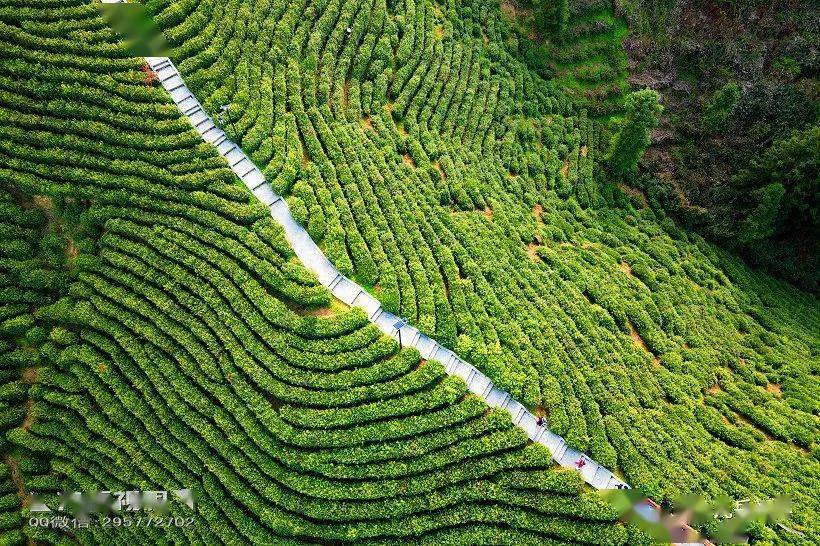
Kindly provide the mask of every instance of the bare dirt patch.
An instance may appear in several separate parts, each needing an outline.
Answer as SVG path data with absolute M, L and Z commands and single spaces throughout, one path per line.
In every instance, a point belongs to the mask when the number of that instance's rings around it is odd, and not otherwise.
M 412 157 L 409 154 L 405 154 L 402 156 L 403 160 L 404 164 L 405 164 L 415 169 L 416 168 L 416 164 Z
M 493 220 L 493 210 L 488 205 L 483 211 L 484 216 L 489 220 Z
M 570 161 L 567 158 L 566 161 L 565 159 L 562 168 L 561 166 L 560 172 L 566 180 L 569 176 Z
M 537 254 L 537 250 L 539 247 L 539 245 L 535 243 L 530 243 L 527 248 L 527 253 L 529 257 L 532 261 L 535 261 L 539 259 L 538 255 Z
M 439 161 L 437 161 L 433 163 L 433 168 L 437 171 L 442 181 L 446 180 L 446 176 L 443 170 L 440 165 Z
M 539 203 L 533 207 L 532 212 L 533 215 L 539 222 L 542 221 L 541 215 L 543 211 L 543 206 Z
M 637 346 L 651 355 L 653 359 L 653 364 L 658 365 L 660 361 L 658 357 L 651 352 L 646 343 L 630 320 L 628 323 L 630 331 L 630 337 L 633 343 Z
M 766 391 L 778 397 L 782 397 L 782 391 L 780 385 L 775 383 L 768 383 L 766 386 Z
M 766 440 L 773 441 L 773 437 L 763 428 L 754 422 L 744 415 L 733 411 L 734 416 L 741 422 L 746 425 L 755 429 L 765 436 Z M 796 447 L 795 444 L 790 444 L 791 446 Z
M 37 195 L 32 198 L 32 206 L 42 211 L 50 223 L 54 221 L 54 204 L 52 198 L 45 196 L 41 195 Z
M 19 458 L 8 455 L 4 455 L 2 461 L 9 469 L 10 479 L 16 491 L 17 495 L 24 507 L 28 505 L 28 496 L 23 483 L 22 476 L 19 469 Z
M 361 119 L 361 124 L 364 129 L 368 130 L 375 131 L 371 118 L 369 114 Z
M 502 13 L 511 21 L 521 26 L 531 40 L 539 43 L 543 41 L 542 38 L 533 25 L 532 11 L 521 6 L 518 3 L 511 0 L 503 0 L 500 6 Z
M 298 136 L 302 153 L 302 167 L 306 167 L 312 159 L 302 133 L 301 130 L 296 130 Z
M 68 238 L 66 248 L 66 253 L 67 263 L 69 267 L 73 267 L 73 265 L 76 261 L 77 256 L 79 251 L 74 242 L 73 238 Z
M 347 109 L 349 102 L 349 88 L 350 84 L 348 79 L 345 79 L 342 89 L 342 105 L 343 109 Z
M 634 276 L 633 271 L 631 267 L 628 263 L 622 261 L 622 262 L 619 263 L 619 269 L 627 275 L 630 276 Z
M 706 393 L 710 395 L 715 395 L 719 393 L 723 392 L 723 390 L 719 383 L 716 383 L 706 390 Z
M 149 65 L 146 61 L 141 65 L 140 69 L 144 74 L 143 78 L 142 83 L 147 86 L 152 86 L 159 81 L 158 75 L 156 73 Z
M 381 294 L 382 290 L 380 284 L 381 283 L 376 283 L 374 286 L 373 290 L 376 295 Z
M 23 430 L 29 431 L 35 420 L 34 412 L 33 414 L 32 410 L 34 400 L 27 400 L 25 403 L 26 409 L 25 416 L 22 425 Z
M 32 366 L 25 369 L 22 374 L 22 381 L 28 384 L 32 384 L 36 381 L 38 374 L 38 369 Z

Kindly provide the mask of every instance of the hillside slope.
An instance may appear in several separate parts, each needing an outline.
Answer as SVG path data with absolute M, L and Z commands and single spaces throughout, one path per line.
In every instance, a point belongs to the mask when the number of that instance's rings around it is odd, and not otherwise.
M 820 476 L 817 457 L 820 306 L 815 298 L 746 268 L 742 263 L 644 207 L 639 194 L 629 200 L 605 181 L 597 163 L 603 151 L 599 127 L 519 59 L 521 45 L 494 3 L 373 2 L 246 3 L 215 1 L 188 4 L 148 2 L 173 46 L 172 57 L 208 111 L 229 104 L 229 118 L 222 125 L 253 158 L 339 269 L 372 289 L 387 306 L 472 361 L 506 389 L 546 413 L 551 427 L 601 462 L 622 469 L 627 480 L 662 500 L 686 491 L 737 498 L 770 497 L 788 490 L 796 499 L 791 526 L 805 536 L 778 529 L 781 539 L 798 542 L 816 536 L 814 489 Z
M 204 143 L 137 60 L 130 57 L 90 3 L 45 1 L 26 6 L 0 1 L 0 207 L 2 211 L 0 268 L 2 388 L 2 505 L 0 541 L 7 544 L 80 542 L 85 544 L 154 543 L 381 543 L 633 544 L 643 538 L 618 521 L 612 509 L 584 487 L 576 474 L 555 470 L 545 449 L 530 443 L 504 412 L 492 411 L 436 363 L 422 361 L 415 351 L 400 351 L 358 312 L 331 303 L 329 293 L 298 263 L 268 211 L 256 203 L 213 149 Z M 100 526 L 62 531 L 28 526 L 28 493 L 42 493 L 53 507 L 61 490 L 194 489 L 197 515 L 176 503 L 173 514 L 193 518 L 190 525 L 152 528 Z

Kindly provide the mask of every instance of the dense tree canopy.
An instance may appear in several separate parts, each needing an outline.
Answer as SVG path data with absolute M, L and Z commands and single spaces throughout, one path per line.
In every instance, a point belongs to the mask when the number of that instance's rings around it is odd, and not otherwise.
M 623 177 L 636 171 L 639 160 L 650 143 L 650 132 L 657 125 L 662 109 L 659 103 L 659 96 L 657 92 L 649 89 L 645 89 L 630 93 L 625 100 L 623 118 L 619 120 L 616 131 L 612 139 L 607 159 L 611 172 L 617 177 Z

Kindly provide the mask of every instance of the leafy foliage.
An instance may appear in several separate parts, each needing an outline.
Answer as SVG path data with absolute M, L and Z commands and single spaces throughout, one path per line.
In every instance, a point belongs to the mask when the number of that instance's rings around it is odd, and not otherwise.
M 403 351 L 371 325 L 361 311 L 331 306 L 329 294 L 296 260 L 279 227 L 243 187 L 211 146 L 204 144 L 156 82 L 146 81 L 140 60 L 131 58 L 91 4 L 66 2 L 24 8 L 12 1 L 0 8 L 0 39 L 5 71 L 0 76 L 0 175 L 11 193 L 0 192 L 0 357 L 2 361 L 2 509 L 0 539 L 3 543 L 180 543 L 199 544 L 398 543 L 633 544 L 642 537 L 618 521 L 611 508 L 586 490 L 577 474 L 554 469 L 545 448 L 530 443 L 504 412 L 492 411 L 435 362 L 423 362 L 416 351 Z M 59 490 L 166 490 L 186 487 L 195 491 L 197 517 L 190 527 L 69 529 L 71 534 L 27 525 L 26 491 L 40 492 L 55 506 Z M 271 108 L 257 118 L 234 120 L 256 154 L 289 154 L 280 144 L 301 146 L 292 113 L 278 133 L 263 122 L 284 114 Z M 304 201 L 312 232 L 346 241 L 330 206 L 324 228 L 312 185 L 302 176 L 301 153 L 289 175 L 283 161 L 267 169 Z M 160 21 L 205 21 L 184 11 L 193 4 L 172 3 Z M 271 9 L 254 1 L 239 12 L 236 29 L 249 27 L 249 9 Z M 302 21 L 303 9 L 282 1 L 278 13 L 290 8 L 290 21 Z M 203 3 L 203 14 L 231 16 L 239 6 L 211 10 Z M 340 194 L 320 193 L 319 198 L 345 208 Z M 322 120 L 301 110 L 300 124 Z M 313 176 L 327 175 L 334 167 L 326 162 Z M 255 100 L 271 101 L 273 93 L 260 93 Z M 184 506 L 173 506 L 175 515 L 189 514 Z M 29 207 L 34 200 L 54 207 Z
M 804 288 L 817 291 L 820 260 L 818 232 L 808 212 L 817 203 L 816 164 L 819 153 L 814 136 L 818 126 L 818 71 L 816 6 L 809 2 L 723 2 L 707 4 L 693 1 L 658 2 L 623 0 L 619 2 L 631 29 L 628 44 L 633 82 L 656 89 L 664 95 L 665 115 L 643 163 L 644 176 L 635 181 L 650 194 L 650 204 L 675 215 L 677 219 L 751 261 Z M 762 167 L 778 173 L 790 172 L 785 181 L 773 180 Z M 804 157 L 797 159 L 793 154 L 798 146 Z
M 204 0 L 197 2 L 147 2 L 187 82 L 212 113 L 230 103 L 230 130 L 288 200 L 336 266 L 366 284 L 389 307 L 452 347 L 529 405 L 543 405 L 551 428 L 661 501 L 688 492 L 744 498 L 772 497 L 787 488 L 796 500 L 789 526 L 811 541 L 817 536 L 818 338 L 818 300 L 749 268 L 615 188 L 600 167 L 609 143 L 605 131 L 524 56 L 529 47 L 488 0 L 446 4 L 408 0 L 391 3 Z M 1 10 L 3 51 L 15 55 L 0 78 L 0 165 L 3 177 L 25 195 L 43 194 L 82 205 L 77 223 L 93 244 L 77 258 L 76 278 L 55 303 L 38 306 L 33 316 L 49 334 L 39 351 L 49 368 L 21 399 L 32 400 L 34 423 L 7 431 L 9 444 L 36 454 L 22 476 L 26 488 L 43 490 L 194 487 L 201 501 L 196 527 L 170 530 L 88 530 L 85 542 L 233 542 L 638 543 L 641 539 L 583 491 L 575 474 L 555 471 L 504 415 L 491 411 L 436 365 L 380 336 L 360 312 L 328 307 L 330 296 L 295 259 L 277 226 L 181 117 L 161 89 L 146 84 L 140 61 L 130 58 L 90 5 L 22 9 L 13 3 Z M 801 536 L 778 528 L 777 540 L 799 542 Z
M 816 299 L 758 273 L 648 208 L 637 193 L 631 201 L 608 181 L 601 165 L 609 144 L 605 128 L 577 109 L 555 84 L 540 77 L 522 55 L 524 41 L 492 4 L 479 1 L 449 6 L 408 1 L 367 10 L 340 0 L 317 12 L 317 23 L 301 20 L 296 7 L 241 8 L 230 26 L 221 17 L 222 2 L 214 2 L 214 12 L 192 5 L 187 16 L 176 17 L 177 3 L 157 4 L 157 16 L 173 45 L 172 56 L 190 85 L 212 111 L 230 100 L 243 144 L 283 192 L 297 195 L 307 209 L 306 226 L 321 225 L 315 234 L 334 265 L 372 289 L 387 306 L 460 353 L 530 407 L 543 406 L 550 426 L 599 461 L 621 470 L 628 481 L 662 500 L 687 492 L 743 498 L 776 496 L 787 483 L 796 497 L 792 527 L 816 535 L 812 486 L 820 476 L 820 463 L 810 453 L 816 450 L 818 393 L 814 381 L 820 320 Z M 642 142 L 656 105 L 644 117 L 636 107 L 630 143 Z M 271 46 L 255 27 L 273 31 Z M 797 540 L 781 529 L 782 540 Z
M 650 132 L 657 125 L 662 109 L 659 103 L 659 97 L 658 93 L 649 89 L 645 89 L 628 94 L 626 98 L 623 117 L 620 121 L 611 142 L 607 159 L 610 169 L 617 178 L 636 172 L 639 160 L 650 143 Z

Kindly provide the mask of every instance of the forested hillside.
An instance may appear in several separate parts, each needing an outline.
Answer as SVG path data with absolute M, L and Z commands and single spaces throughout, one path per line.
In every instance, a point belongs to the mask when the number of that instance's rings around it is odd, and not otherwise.
M 624 46 L 630 58 L 630 82 L 636 86 L 650 86 L 662 93 L 666 110 L 645 160 L 637 184 L 645 190 L 653 206 L 666 210 L 684 225 L 697 230 L 758 266 L 814 292 L 820 280 L 820 114 L 820 10 L 814 1 L 759 1 L 739 2 L 688 0 L 653 2 L 623 0 L 618 3 L 631 32 Z
M 339 304 L 297 260 L 278 225 L 180 114 L 143 60 L 132 58 L 90 2 L 0 0 L 0 177 L 2 217 L 0 354 L 3 364 L 3 528 L 8 543 L 67 538 L 26 526 L 26 491 L 195 488 L 199 501 L 194 526 L 172 529 L 92 529 L 74 532 L 81 543 L 166 540 L 196 543 L 533 543 L 637 544 L 646 540 L 569 472 L 555 469 L 546 450 L 529 442 L 504 411 L 491 410 L 440 366 L 382 336 L 362 312 Z M 688 492 L 739 499 L 792 495 L 795 510 L 782 526 L 751 528 L 753 539 L 806 545 L 817 542 L 820 476 L 820 305 L 815 297 L 762 273 L 679 225 L 611 174 L 612 108 L 564 90 L 573 81 L 586 88 L 581 62 L 606 70 L 579 49 L 577 59 L 550 69 L 495 1 L 209 0 L 144 2 L 171 45 L 171 56 L 196 97 L 253 160 L 338 269 L 368 288 L 385 306 L 457 352 L 541 415 L 550 428 L 660 502 Z M 611 15 L 576 9 L 574 26 Z M 624 76 L 620 66 L 597 87 L 615 88 Z M 620 88 L 605 97 L 641 102 Z M 614 21 L 611 28 L 601 41 L 623 32 Z

